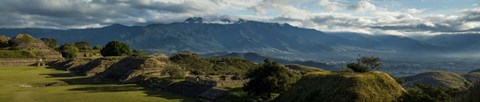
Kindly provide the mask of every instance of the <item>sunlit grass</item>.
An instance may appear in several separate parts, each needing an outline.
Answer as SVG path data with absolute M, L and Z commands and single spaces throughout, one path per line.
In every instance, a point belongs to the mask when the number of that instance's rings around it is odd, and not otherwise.
M 79 76 L 70 76 L 68 72 L 38 67 L 0 67 L 0 102 L 168 102 L 191 101 L 195 100 L 163 91 L 151 91 L 135 84 L 120 84 L 102 80 L 96 81 L 91 78 Z M 64 81 L 71 84 L 64 86 L 40 87 L 33 87 L 30 85 L 45 83 Z

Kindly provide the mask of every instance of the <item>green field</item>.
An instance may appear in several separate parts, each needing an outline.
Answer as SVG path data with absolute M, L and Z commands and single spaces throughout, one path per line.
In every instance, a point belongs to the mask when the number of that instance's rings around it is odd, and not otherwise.
M 110 81 L 102 80 L 97 80 L 92 78 L 77 76 L 72 76 L 66 71 L 62 71 L 39 67 L 0 67 L 0 102 L 189 102 L 195 100 L 163 91 L 152 91 L 135 84 L 121 84 Z M 60 86 L 40 87 L 34 86 L 40 84 L 51 83 L 53 82 L 67 82 L 69 85 Z

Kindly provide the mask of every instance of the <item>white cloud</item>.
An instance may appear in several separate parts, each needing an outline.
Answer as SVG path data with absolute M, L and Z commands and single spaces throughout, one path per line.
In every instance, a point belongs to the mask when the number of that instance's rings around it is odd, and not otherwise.
M 335 11 L 345 9 L 345 6 L 343 4 L 336 2 L 332 0 L 319 0 L 318 4 L 317 2 L 318 5 L 323 7 L 325 9 L 323 10 L 330 11 Z
M 425 10 L 414 9 L 416 8 L 411 8 L 406 10 L 405 11 L 405 12 L 411 14 L 416 14 L 421 13 Z
M 370 0 L 361 0 L 357 3 L 359 4 L 354 5 L 350 5 L 349 8 L 350 9 L 358 11 L 373 11 L 377 10 L 377 6 L 373 4 L 372 4 Z
M 27 27 L 44 28 L 58 28 L 62 29 L 71 28 L 80 28 L 99 27 L 117 23 L 128 25 L 143 25 L 155 23 L 167 23 L 183 21 L 186 18 L 195 16 L 217 18 L 230 18 L 234 19 L 241 18 L 269 22 L 288 23 L 295 26 L 317 29 L 323 31 L 344 31 L 357 32 L 371 34 L 388 34 L 405 35 L 424 34 L 457 33 L 474 32 L 480 30 L 480 7 L 461 10 L 454 14 L 431 14 L 423 9 L 413 8 L 395 10 L 388 10 L 380 1 L 366 0 L 360 0 L 356 2 L 344 0 L 237 0 L 2 0 L 0 3 L 0 27 L 19 28 Z M 317 11 L 320 7 L 324 11 Z M 24 4 L 36 4 L 26 6 Z M 313 8 L 307 8 L 313 6 Z

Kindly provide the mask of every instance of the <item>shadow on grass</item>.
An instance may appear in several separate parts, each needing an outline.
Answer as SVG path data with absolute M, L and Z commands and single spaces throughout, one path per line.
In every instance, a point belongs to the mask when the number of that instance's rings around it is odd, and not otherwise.
M 75 78 L 61 79 L 58 80 L 68 83 L 70 85 L 94 85 L 111 84 L 118 84 L 116 85 L 125 84 L 114 80 L 98 78 L 96 77 L 81 77 L 79 78 Z
M 134 84 L 130 84 L 126 85 L 114 85 L 98 86 L 85 87 L 69 89 L 71 91 L 77 91 L 94 92 L 120 92 L 137 91 L 143 91 L 143 88 L 138 86 Z
M 174 100 L 182 99 L 179 101 L 184 102 L 197 102 L 193 99 L 195 98 L 187 97 L 182 95 L 176 94 L 173 93 L 163 89 L 158 90 L 151 88 L 141 85 L 138 85 L 144 87 L 145 89 L 144 93 L 148 95 L 146 96 L 153 97 L 158 97 Z
M 69 77 L 73 77 L 73 75 L 69 73 L 51 73 L 49 74 L 39 74 L 42 75 L 48 75 L 47 79 L 48 78 L 56 78 Z

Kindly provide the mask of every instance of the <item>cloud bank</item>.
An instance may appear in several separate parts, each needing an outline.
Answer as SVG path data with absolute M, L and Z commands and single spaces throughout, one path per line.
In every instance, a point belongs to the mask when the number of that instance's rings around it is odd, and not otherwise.
M 5 28 L 50 28 L 61 29 L 82 28 L 101 27 L 117 23 L 127 25 L 144 25 L 156 23 L 165 23 L 180 22 L 189 17 L 232 18 L 243 18 L 245 19 L 279 23 L 288 23 L 295 26 L 317 29 L 317 30 L 331 32 L 356 32 L 370 34 L 390 34 L 410 36 L 417 35 L 451 34 L 464 33 L 476 33 L 480 32 L 480 8 L 476 2 L 470 7 L 458 9 L 444 10 L 450 12 L 433 12 L 433 13 L 420 7 L 416 8 L 408 7 L 395 7 L 394 3 L 388 3 L 371 0 L 356 0 L 358 1 L 346 0 L 2 0 L 0 3 L 0 27 Z

